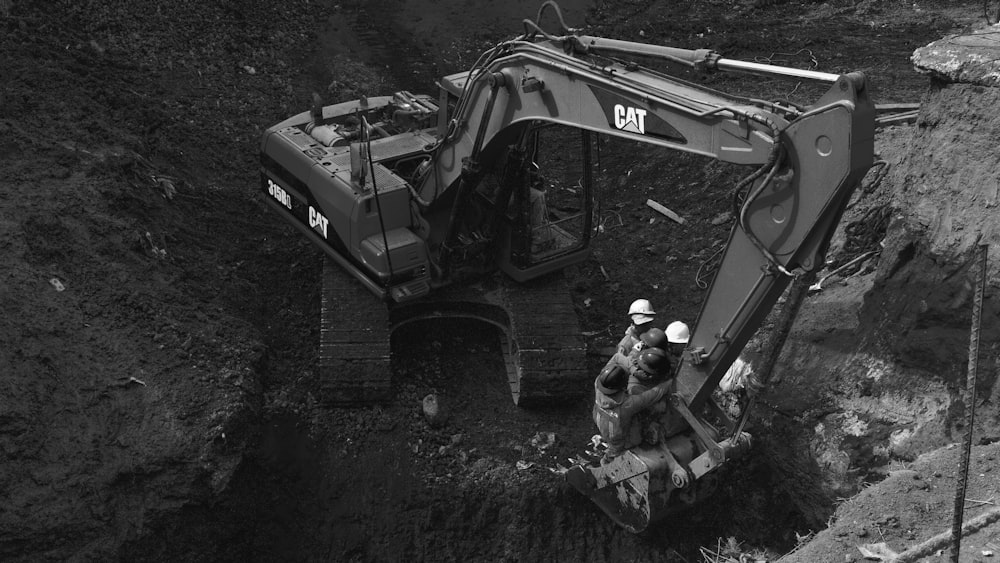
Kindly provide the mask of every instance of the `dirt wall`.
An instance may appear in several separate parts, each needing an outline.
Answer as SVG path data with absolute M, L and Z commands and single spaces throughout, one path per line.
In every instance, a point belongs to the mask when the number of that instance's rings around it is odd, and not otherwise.
M 978 244 L 987 244 L 991 253 L 997 251 L 996 197 L 1000 179 L 995 142 L 1000 122 L 990 110 L 1000 99 L 1000 89 L 966 84 L 929 83 L 916 124 L 880 134 L 879 153 L 892 166 L 882 187 L 868 198 L 877 205 L 890 205 L 892 213 L 879 259 L 846 279 L 832 277 L 805 305 L 776 372 L 776 383 L 767 396 L 771 423 L 792 420 L 813 431 L 807 449 L 784 453 L 782 458 L 818 468 L 823 478 L 803 486 L 801 499 L 848 498 L 923 454 L 961 441 L 966 430 L 964 392 L 968 365 L 974 279 L 969 267 Z M 1000 438 L 998 366 L 1000 359 L 1000 309 L 996 300 L 1000 262 L 994 255 L 988 268 L 978 359 L 977 413 L 973 442 L 987 444 Z M 926 521 L 945 527 L 947 515 L 938 511 L 939 521 L 929 514 Z M 819 483 L 822 494 L 807 489 Z

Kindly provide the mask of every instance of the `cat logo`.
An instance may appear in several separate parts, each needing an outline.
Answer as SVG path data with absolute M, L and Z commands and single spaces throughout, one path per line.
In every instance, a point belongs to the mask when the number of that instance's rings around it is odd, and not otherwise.
M 645 134 L 645 117 L 648 110 L 624 106 L 617 103 L 614 107 L 614 123 L 615 127 L 621 130 L 641 134 Z
M 638 101 L 633 101 L 623 97 L 620 94 L 592 85 L 588 87 L 604 112 L 609 128 L 619 131 L 662 139 L 677 144 L 686 144 L 687 140 L 678 130 L 656 113 L 652 106 L 645 105 Z
M 325 240 L 327 237 L 328 219 L 318 211 L 311 206 L 309 206 L 308 214 L 310 227 L 321 233 Z

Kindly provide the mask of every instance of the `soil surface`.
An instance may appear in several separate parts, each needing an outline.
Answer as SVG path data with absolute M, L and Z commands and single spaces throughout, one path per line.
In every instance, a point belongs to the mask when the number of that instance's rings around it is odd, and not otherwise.
M 566 22 L 592 35 L 718 51 L 729 58 L 834 72 L 865 71 L 877 103 L 924 103 L 917 124 L 880 128 L 876 146 L 889 171 L 882 181 L 872 172 L 843 221 L 827 272 L 872 249 L 879 254 L 828 280 L 806 303 L 771 384 L 748 428 L 758 439 L 752 454 L 731 469 L 712 500 L 640 537 L 618 528 L 564 482 L 558 471 L 584 450 L 594 432 L 589 401 L 529 411 L 512 405 L 495 336 L 465 322 L 427 322 L 394 334 L 395 400 L 378 408 L 328 409 L 316 403 L 321 253 L 269 211 L 259 195 L 257 153 L 262 129 L 308 108 L 313 91 L 332 101 L 405 89 L 432 94 L 436 77 L 467 68 L 485 48 L 522 31 L 520 20 L 535 17 L 539 2 L 372 0 L 203 3 L 180 0 L 145 3 L 0 1 L 0 336 L 0 453 L 0 560 L 255 561 L 729 561 L 743 556 L 800 561 L 851 561 L 863 557 L 856 546 L 884 542 L 897 552 L 949 528 L 965 409 L 961 400 L 968 354 L 970 248 L 1000 236 L 991 229 L 998 167 L 994 141 L 996 88 L 934 83 L 911 69 L 910 53 L 933 40 L 985 23 L 980 2 L 872 0 L 817 3 L 715 0 L 692 3 L 640 0 L 561 1 Z M 591 261 L 573 270 L 575 300 L 595 371 L 624 327 L 628 303 L 643 296 L 671 318 L 695 320 L 704 294 L 709 259 L 726 239 L 730 189 L 744 173 L 704 159 L 629 145 L 603 155 L 605 173 L 616 181 L 600 190 L 601 226 Z M 996 507 L 998 450 L 997 304 L 987 298 L 967 519 Z M 818 93 L 807 86 L 716 73 L 692 78 L 729 93 L 808 102 Z M 963 542 L 963 562 L 1000 557 L 1000 528 L 994 523 Z M 445 425 L 430 426 L 421 413 L 421 398 L 436 392 L 448 415 Z M 644 205 L 653 198 L 686 218 L 686 226 L 667 220 Z M 971 169 L 975 184 L 953 178 Z

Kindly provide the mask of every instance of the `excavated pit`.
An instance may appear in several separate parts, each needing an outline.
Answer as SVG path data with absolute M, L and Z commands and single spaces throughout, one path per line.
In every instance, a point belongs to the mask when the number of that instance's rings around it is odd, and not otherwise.
M 395 365 L 396 401 L 381 407 L 330 410 L 319 406 L 314 369 L 319 326 L 321 256 L 255 199 L 256 145 L 260 129 L 306 108 L 313 90 L 330 100 L 401 87 L 428 89 L 438 75 L 463 67 L 537 11 L 538 2 L 488 3 L 491 10 L 459 9 L 436 2 L 241 3 L 236 9 L 176 2 L 130 8 L 99 2 L 53 15 L 23 2 L 0 2 L 0 75 L 13 77 L 0 86 L 0 261 L 7 265 L 1 285 L 0 442 L 7 471 L 0 473 L 0 558 L 7 560 L 259 561 L 507 560 L 696 561 L 703 546 L 756 547 L 783 554 L 827 525 L 798 561 L 843 561 L 878 533 L 898 547 L 946 529 L 954 460 L 933 464 L 923 454 L 960 440 L 971 292 L 966 266 L 977 243 L 996 248 L 998 97 L 996 85 L 945 82 L 970 75 L 951 53 L 932 79 L 911 70 L 912 50 L 977 19 L 980 7 L 880 2 L 853 4 L 602 2 L 562 2 L 567 20 L 591 33 L 693 48 L 715 48 L 737 58 L 834 70 L 866 70 L 879 101 L 923 104 L 916 124 L 880 129 L 876 148 L 892 169 L 845 217 L 845 225 L 884 205 L 892 209 L 881 255 L 850 278 L 832 277 L 808 300 L 750 429 L 759 438 L 750 457 L 728 469 L 722 488 L 707 504 L 640 537 L 620 530 L 551 471 L 585 448 L 593 431 L 587 399 L 561 408 L 526 410 L 513 407 L 494 330 L 475 324 L 414 323 L 394 336 L 403 353 Z M 700 302 L 699 268 L 724 236 L 729 174 L 702 160 L 628 147 L 602 154 L 602 167 L 618 181 L 604 189 L 604 230 L 591 261 L 574 272 L 573 294 L 595 373 L 622 327 L 621 312 L 640 294 L 679 318 L 692 319 Z M 970 499 L 999 494 L 990 467 L 1000 429 L 997 410 L 998 308 L 991 288 L 983 320 L 976 468 Z M 771 85 L 715 74 L 698 78 L 722 90 L 755 94 Z M 424 421 L 421 399 L 437 393 L 449 417 L 439 428 Z M 688 228 L 661 219 L 644 206 L 650 197 L 686 215 Z M 995 527 L 969 545 L 1000 542 Z M 983 48 L 983 37 L 942 42 Z M 830 255 L 844 261 L 849 244 L 839 241 Z M 987 279 L 996 288 L 1000 261 L 993 259 Z
M 637 537 L 615 525 L 553 472 L 581 453 L 593 430 L 579 419 L 589 411 L 589 400 L 559 408 L 521 410 L 512 403 L 495 329 L 474 320 L 412 322 L 394 335 L 396 401 L 383 407 L 276 414 L 264 419 L 259 440 L 213 506 L 186 509 L 146 538 L 127 544 L 122 552 L 130 560 L 156 560 L 167 557 L 243 560 L 545 560 L 650 561 L 697 556 L 699 546 L 713 544 L 722 529 L 756 544 L 787 550 L 794 545 L 794 532 L 805 521 L 818 518 L 796 510 L 791 491 L 779 494 L 788 478 L 804 483 L 802 472 L 790 474 L 760 455 L 735 467 L 710 503 Z M 439 426 L 426 422 L 420 401 L 428 392 L 438 395 L 445 421 Z M 771 516 L 764 522 L 754 516 L 762 512 Z

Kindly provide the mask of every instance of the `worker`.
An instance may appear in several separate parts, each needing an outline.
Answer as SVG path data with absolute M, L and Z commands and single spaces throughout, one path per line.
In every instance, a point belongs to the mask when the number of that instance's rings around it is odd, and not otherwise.
M 663 330 L 655 327 L 653 327 L 640 334 L 640 346 L 637 347 L 639 351 L 650 348 L 656 348 L 665 349 L 668 343 L 667 336 Z M 633 354 L 637 356 L 634 352 L 635 348 L 633 350 Z
M 675 365 L 681 362 L 683 353 L 687 346 L 690 339 L 690 331 L 688 325 L 680 321 L 674 321 L 667 326 L 665 332 L 668 343 L 666 349 L 671 359 Z
M 639 363 L 639 358 L 642 351 L 652 348 L 664 349 L 667 344 L 666 336 L 663 330 L 653 327 L 640 334 L 638 344 L 630 349 L 627 354 L 623 354 L 620 350 L 616 350 L 603 369 L 601 373 L 613 369 L 623 369 L 629 376 L 628 390 L 632 393 L 633 386 L 650 381 L 650 376 L 644 372 Z M 648 388 L 655 384 L 655 382 L 645 386 Z M 670 366 L 666 366 L 668 372 Z
M 630 371 L 630 376 L 627 388 L 627 392 L 632 395 L 641 394 L 666 379 L 671 372 L 671 362 L 666 351 L 660 346 L 650 346 L 638 354 L 635 363 L 636 369 Z M 643 335 L 644 339 L 652 342 L 653 338 L 645 338 L 647 334 L 657 331 L 663 332 L 656 328 Z
M 626 392 L 627 373 L 620 368 L 601 372 L 595 381 L 595 402 L 593 410 L 593 417 L 603 439 L 609 445 L 601 461 L 602 465 L 610 462 L 630 448 L 637 446 L 643 442 L 643 428 L 638 424 L 633 424 L 635 417 L 649 408 L 659 404 L 660 400 L 671 390 L 673 379 L 668 379 L 637 395 L 631 395 Z M 676 459 L 669 450 L 665 449 L 668 465 L 671 470 L 671 479 L 676 487 L 683 488 L 689 483 L 690 473 Z M 648 365 L 656 362 L 648 356 L 657 355 L 651 349 L 644 352 L 640 358 L 643 363 Z
M 618 346 L 618 351 L 627 357 L 630 352 L 640 341 L 641 334 L 652 328 L 656 314 L 649 300 L 645 299 L 637 299 L 631 303 L 628 313 L 631 322 Z
M 620 369 L 604 370 L 595 380 L 595 403 L 593 409 L 593 417 L 603 439 L 608 445 L 602 463 L 606 463 L 630 448 L 640 444 L 642 440 L 641 429 L 637 426 L 633 427 L 632 420 L 638 413 L 663 398 L 670 389 L 670 381 L 665 381 L 640 395 L 629 395 L 626 391 L 628 376 L 625 370 Z
M 539 182 L 536 186 L 529 186 L 530 223 L 531 227 L 531 251 L 532 255 L 554 249 L 556 241 L 555 233 L 549 221 L 546 200 L 546 192 L 543 184 Z
M 675 389 L 675 381 L 672 377 L 671 363 L 666 351 L 660 347 L 650 347 L 639 354 L 635 370 L 631 372 L 626 392 L 631 395 L 640 395 L 657 385 L 665 381 L 669 384 L 668 394 L 673 393 Z M 655 445 L 666 436 L 667 429 L 661 420 L 674 421 L 677 413 L 671 412 L 666 402 L 659 402 L 641 413 L 635 418 L 642 431 L 642 441 L 649 445 Z M 643 337 L 659 328 L 647 332 Z

